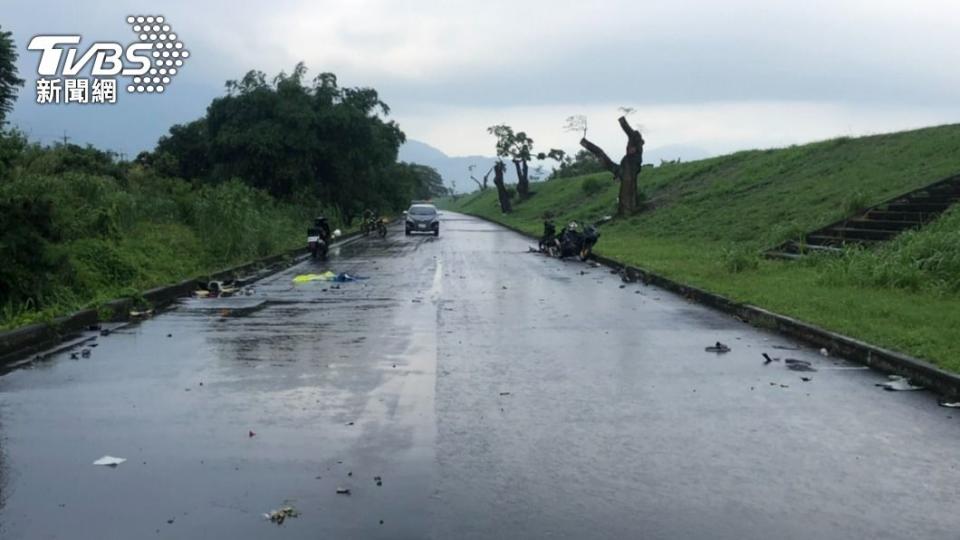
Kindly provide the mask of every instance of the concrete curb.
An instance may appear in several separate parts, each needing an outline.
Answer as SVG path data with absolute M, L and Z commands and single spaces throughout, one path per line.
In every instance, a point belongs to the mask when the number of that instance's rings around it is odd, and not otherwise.
M 38 323 L 0 333 L 0 366 L 4 366 L 63 341 L 70 339 L 85 330 L 102 322 L 116 322 L 128 320 L 130 311 L 135 305 L 134 298 L 120 298 L 108 302 L 100 309 L 85 309 L 66 316 L 59 317 L 48 323 Z M 143 292 L 140 296 L 155 309 L 165 307 L 177 299 L 192 294 L 199 284 L 214 280 L 242 280 L 252 282 L 302 261 L 309 257 L 304 248 L 298 248 L 289 251 L 173 284 L 154 288 Z M 360 231 L 345 235 L 330 247 L 340 247 L 362 237 Z
M 960 398 L 960 376 L 944 370 L 926 361 L 898 352 L 886 349 L 783 315 L 752 305 L 737 302 L 723 296 L 692 286 L 684 284 L 642 268 L 633 267 L 607 257 L 594 254 L 593 259 L 606 266 L 617 270 L 629 281 L 637 281 L 656 286 L 712 308 L 732 315 L 742 321 L 758 327 L 766 328 L 817 347 L 827 349 L 832 355 L 858 362 L 882 372 L 902 375 L 919 385 L 934 391 L 951 400 Z M 460 212 L 504 227 L 514 232 L 536 241 L 537 237 L 516 227 L 474 214 Z

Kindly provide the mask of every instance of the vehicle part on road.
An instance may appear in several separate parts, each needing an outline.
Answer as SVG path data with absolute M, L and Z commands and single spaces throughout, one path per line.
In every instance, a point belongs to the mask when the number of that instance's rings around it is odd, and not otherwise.
M 705 350 L 707 352 L 712 352 L 720 354 L 729 352 L 731 351 L 730 347 L 718 341 L 714 345 L 706 347 Z
M 876 384 L 876 386 L 881 387 L 889 391 L 904 391 L 923 390 L 924 387 L 913 385 L 908 378 L 898 375 L 888 375 L 889 380 L 885 382 Z
M 349 495 L 351 494 L 351 490 L 349 488 L 339 487 L 336 489 L 336 493 L 342 495 Z
M 147 309 L 149 310 L 139 311 L 134 310 L 129 312 L 129 317 L 132 319 L 138 319 L 145 318 L 149 317 L 153 315 L 154 311 L 153 309 Z
M 103 466 L 116 467 L 120 464 L 128 460 L 123 458 L 106 455 L 93 462 L 93 465 Z
M 285 506 L 267 513 L 263 514 L 266 519 L 279 525 L 282 525 L 287 518 L 294 518 L 299 517 L 300 513 L 292 506 Z
M 829 356 L 829 351 L 825 348 L 821 348 L 819 351 L 819 352 L 822 356 L 827 357 Z
M 949 402 L 941 400 L 942 401 L 938 401 L 938 405 L 948 408 L 960 408 L 960 402 Z
M 789 358 L 784 360 L 784 361 L 788 369 L 795 371 L 808 372 L 813 372 L 818 371 L 810 365 L 812 364 L 808 361 Z
M 765 359 L 764 365 L 770 364 L 771 362 L 776 361 L 780 361 L 780 358 L 775 358 L 771 357 L 766 353 L 762 353 L 762 355 Z
M 253 431 L 251 429 L 248 433 L 248 437 L 251 438 L 255 436 L 257 434 Z

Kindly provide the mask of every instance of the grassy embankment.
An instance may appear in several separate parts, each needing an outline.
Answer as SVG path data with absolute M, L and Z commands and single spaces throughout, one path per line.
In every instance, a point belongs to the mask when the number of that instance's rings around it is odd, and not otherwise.
M 603 225 L 597 252 L 689 284 L 828 328 L 872 343 L 920 357 L 952 371 L 960 372 L 960 206 L 921 231 L 908 233 L 873 251 L 854 250 L 842 257 L 811 257 L 799 263 L 761 259 L 761 251 L 869 206 L 960 171 L 960 124 L 855 139 L 843 138 L 781 149 L 742 152 L 695 162 L 644 168 L 639 181 L 650 207 L 643 213 Z M 592 221 L 615 211 L 616 187 L 607 173 L 534 184 L 535 195 L 528 201 L 516 203 L 512 215 L 501 215 L 493 189 L 464 196 L 444 207 L 494 219 L 540 235 L 544 211 L 553 212 L 559 225 L 573 219 Z
M 0 245 L 9 256 L 0 266 L 8 295 L 28 290 L 30 297 L 0 301 L 0 330 L 42 321 L 83 308 L 94 307 L 118 297 L 137 297 L 141 291 L 275 254 L 303 245 L 304 231 L 316 209 L 315 205 L 281 202 L 238 181 L 202 186 L 176 179 L 162 178 L 135 166 L 102 174 L 46 171 L 44 165 L 35 163 L 0 183 L 0 198 L 34 220 L 14 216 L 0 236 Z

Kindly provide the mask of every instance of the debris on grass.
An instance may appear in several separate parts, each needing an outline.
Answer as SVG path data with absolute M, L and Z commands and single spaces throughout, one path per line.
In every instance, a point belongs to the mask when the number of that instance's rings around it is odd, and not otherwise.
M 102 466 L 116 467 L 120 464 L 128 460 L 123 458 L 106 455 L 93 462 L 93 465 Z

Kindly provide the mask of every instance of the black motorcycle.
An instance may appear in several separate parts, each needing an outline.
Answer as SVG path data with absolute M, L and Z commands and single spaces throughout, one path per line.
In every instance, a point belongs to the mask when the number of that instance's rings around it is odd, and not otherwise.
M 600 233 L 594 225 L 589 225 L 582 228 L 577 222 L 571 222 L 565 229 L 559 238 L 559 257 L 562 258 L 576 256 L 582 261 L 588 260 L 594 247 L 599 239 Z

